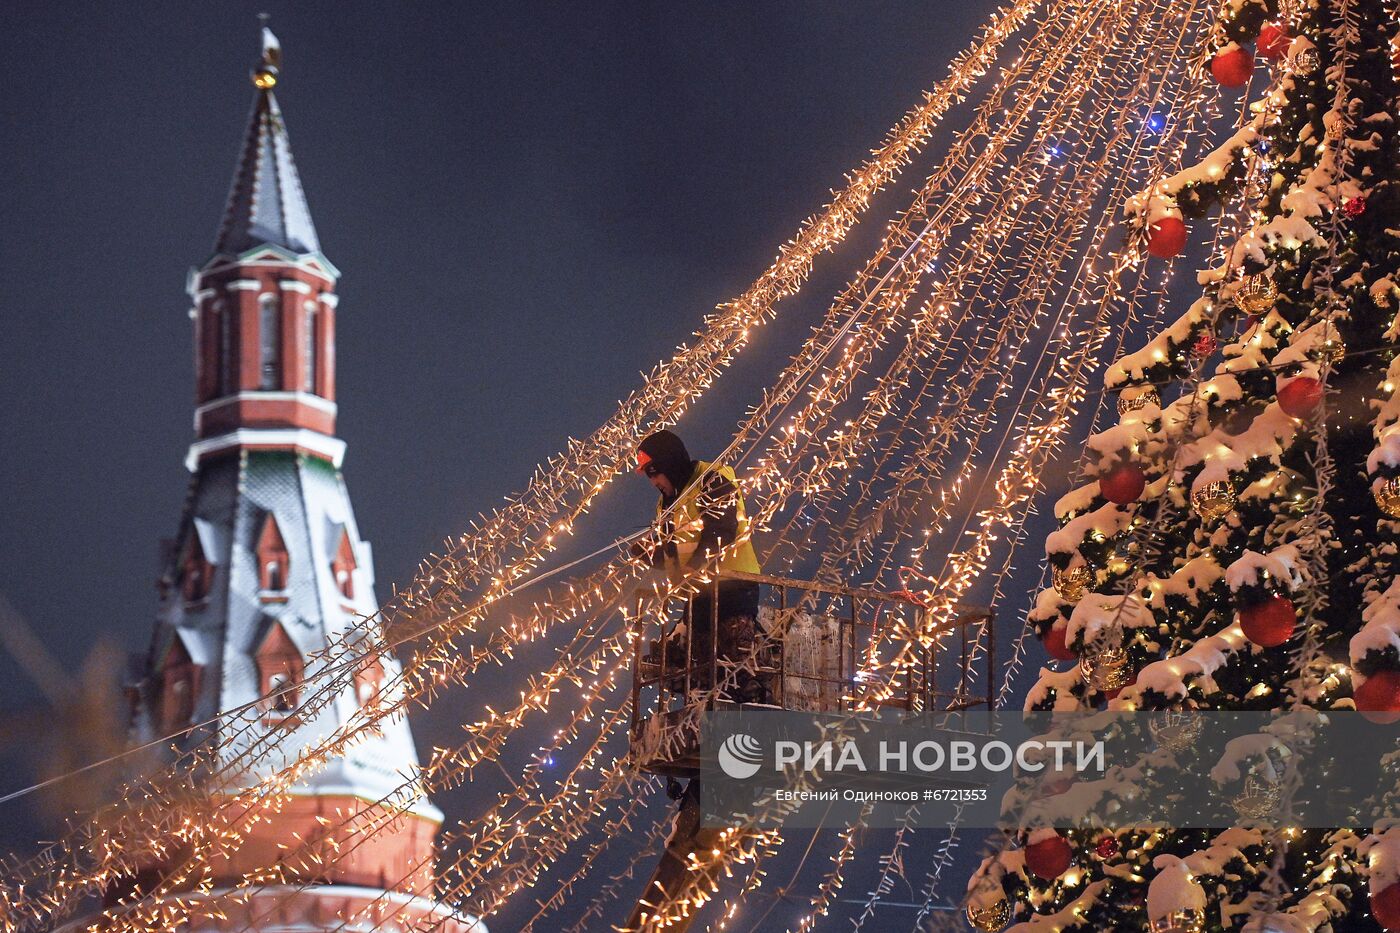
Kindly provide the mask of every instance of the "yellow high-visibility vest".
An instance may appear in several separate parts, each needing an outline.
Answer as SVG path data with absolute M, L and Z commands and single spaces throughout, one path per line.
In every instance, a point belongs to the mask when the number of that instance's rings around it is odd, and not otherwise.
M 685 567 L 698 546 L 703 528 L 703 516 L 698 502 L 703 484 L 702 475 L 709 471 L 719 475 L 734 485 L 737 523 L 737 543 L 725 541 L 724 556 L 719 565 L 720 571 L 733 571 L 757 574 L 762 571 L 751 542 L 745 504 L 732 468 L 699 461 L 686 487 L 672 507 L 670 518 L 674 531 L 674 540 L 680 567 Z M 658 520 L 666 510 L 663 498 L 658 501 L 657 512 Z

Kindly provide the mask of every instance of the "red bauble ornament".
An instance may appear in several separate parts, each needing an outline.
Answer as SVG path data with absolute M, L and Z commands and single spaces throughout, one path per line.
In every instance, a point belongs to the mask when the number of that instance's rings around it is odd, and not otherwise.
M 1301 419 L 1313 414 L 1323 402 L 1324 394 L 1321 382 L 1313 377 L 1300 377 L 1290 381 L 1278 391 L 1278 401 L 1281 409 L 1290 416 Z
M 1283 644 L 1292 636 L 1297 621 L 1296 610 L 1290 599 L 1275 595 L 1239 611 L 1240 622 L 1244 633 L 1249 640 L 1260 647 L 1271 648 Z
M 1253 55 L 1243 47 L 1228 47 L 1213 58 L 1210 66 L 1212 74 L 1221 85 L 1227 87 L 1239 87 L 1247 83 L 1252 76 L 1254 65 Z
M 1044 881 L 1052 881 L 1064 873 L 1072 862 L 1072 852 L 1069 843 L 1062 837 L 1057 835 L 1026 846 L 1024 850 L 1026 869 Z
M 1284 26 L 1274 23 L 1267 23 L 1261 29 L 1256 44 L 1256 50 L 1261 57 L 1270 60 L 1278 60 L 1284 58 L 1293 38 Z
M 1079 655 L 1067 645 L 1067 634 L 1065 626 L 1055 625 L 1048 629 L 1043 639 L 1044 647 L 1052 659 L 1060 661 L 1074 660 Z
M 1353 218 L 1358 217 L 1365 213 L 1367 206 L 1366 198 L 1357 196 L 1347 199 L 1343 204 L 1343 210 L 1346 215 Z
M 1383 929 L 1389 931 L 1400 931 L 1400 884 L 1392 884 L 1378 892 L 1373 892 L 1370 899 L 1372 916 Z
M 1218 342 L 1214 334 L 1207 332 L 1203 332 L 1197 338 L 1192 346 L 1192 353 L 1195 358 L 1200 359 L 1206 358 L 1214 354 L 1218 347 Z
M 1151 224 L 1148 229 L 1149 234 L 1147 248 L 1152 255 L 1165 260 L 1179 255 L 1185 247 L 1187 239 L 1187 228 L 1182 219 L 1172 216 L 1166 216 Z
M 1099 840 L 1095 847 L 1095 851 L 1099 858 L 1107 860 L 1116 857 L 1120 850 L 1119 842 L 1115 836 L 1109 835 Z
M 1365 682 L 1354 689 L 1354 700 L 1357 709 L 1373 722 L 1388 724 L 1400 721 L 1400 671 L 1390 670 L 1381 670 L 1366 678 Z
M 1135 501 L 1141 496 L 1146 484 L 1146 476 L 1140 468 L 1130 463 L 1121 463 L 1099 479 L 1100 493 L 1111 502 L 1120 505 L 1126 505 Z

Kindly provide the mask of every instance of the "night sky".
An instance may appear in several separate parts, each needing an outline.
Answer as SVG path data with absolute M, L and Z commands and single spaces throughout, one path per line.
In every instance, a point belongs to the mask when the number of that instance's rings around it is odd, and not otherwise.
M 1 102 L 6 143 L 0 150 L 0 308 L 3 314 L 0 594 L 62 669 L 45 675 L 12 635 L 0 649 L 0 794 L 32 780 L 37 737 L 59 734 L 44 694 L 96 656 L 144 647 L 152 625 L 160 541 L 177 530 L 193 406 L 186 270 L 208 259 L 253 93 L 246 76 L 258 50 L 256 13 L 268 8 L 286 56 L 279 98 L 324 252 L 343 271 L 338 339 L 340 434 L 350 443 L 345 469 L 362 531 L 374 544 L 381 597 L 443 538 L 523 485 L 533 465 L 590 430 L 719 302 L 739 294 L 767 265 L 779 246 L 937 79 L 994 5 L 990 1 L 905 3 L 547 4 L 222 3 L 53 4 L 6 11 L 0 41 L 12 88 Z M 698 453 L 722 444 L 740 408 L 793 348 L 778 339 L 805 329 L 864 256 L 857 236 L 785 311 L 787 323 L 757 340 L 749 367 L 725 387 L 735 407 L 682 422 Z M 0 805 L 0 849 L 25 848 L 47 830 L 27 802 Z M 653 494 L 641 484 L 619 492 L 601 526 L 625 532 L 645 521 Z M 894 185 L 898 198 L 915 182 L 908 175 Z

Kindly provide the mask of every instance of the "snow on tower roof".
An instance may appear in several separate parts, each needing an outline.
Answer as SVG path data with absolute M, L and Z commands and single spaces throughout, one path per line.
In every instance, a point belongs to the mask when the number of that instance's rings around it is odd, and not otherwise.
M 262 244 L 274 244 L 301 253 L 320 252 L 319 242 L 294 162 L 283 117 L 273 91 L 280 75 L 281 49 L 270 30 L 264 29 L 262 58 L 251 78 L 257 90 L 242 150 L 215 245 L 215 253 L 235 255 Z

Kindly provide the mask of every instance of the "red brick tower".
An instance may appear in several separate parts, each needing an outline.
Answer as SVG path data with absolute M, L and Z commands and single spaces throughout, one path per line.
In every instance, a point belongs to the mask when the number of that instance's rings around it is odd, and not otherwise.
M 327 681 L 323 651 L 375 613 L 372 549 L 359 532 L 340 468 L 346 444 L 335 436 L 336 268 L 322 255 L 275 94 L 282 54 L 274 35 L 264 28 L 262 57 L 252 76 L 256 96 L 212 258 L 190 277 L 196 365 L 195 439 L 186 458 L 193 480 L 173 549 L 162 576 L 158 620 L 137 692 L 133 729 L 138 743 L 191 728 L 189 742 L 218 742 L 227 761 L 275 733 L 279 743 L 230 777 L 235 789 L 265 777 L 331 732 L 396 682 L 394 661 L 369 661 L 331 703 L 305 703 Z M 280 862 L 294 884 L 266 886 L 221 902 L 188 930 L 440 929 L 444 933 L 485 933 L 484 926 L 433 901 L 435 839 L 442 817 L 417 783 L 419 764 L 406 718 L 387 719 L 378 731 L 288 789 L 277 814 L 250 827 L 237 850 L 208 867 L 218 891 Z M 375 803 L 396 792 L 408 813 L 370 834 L 364 826 L 384 811 Z M 109 905 L 141 889 L 141 878 L 109 891 Z M 290 860 L 307 842 L 322 858 Z

